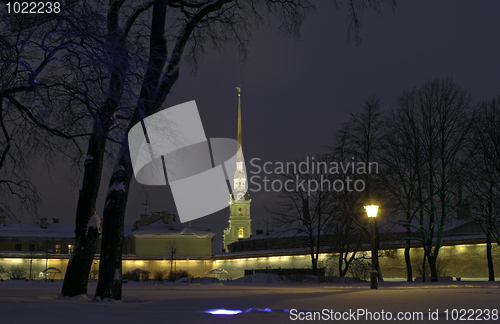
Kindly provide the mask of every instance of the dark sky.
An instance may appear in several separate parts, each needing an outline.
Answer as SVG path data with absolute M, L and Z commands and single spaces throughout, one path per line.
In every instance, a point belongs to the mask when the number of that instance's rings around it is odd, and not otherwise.
M 196 99 L 207 137 L 223 137 L 236 138 L 237 124 L 237 83 L 242 84 L 243 145 L 248 169 L 250 159 L 257 157 L 263 162 L 287 161 L 325 151 L 325 146 L 333 144 L 335 130 L 349 118 L 349 113 L 360 108 L 363 98 L 373 94 L 381 98 L 384 110 L 390 109 L 401 91 L 422 85 L 424 81 L 438 77 L 453 77 L 458 84 L 470 91 L 477 100 L 489 99 L 500 94 L 500 44 L 498 40 L 500 1 L 419 0 L 415 1 L 401 1 L 394 13 L 385 7 L 381 16 L 373 12 L 362 14 L 361 46 L 346 42 L 347 12 L 343 7 L 339 10 L 327 2 L 321 2 L 316 13 L 305 21 L 300 39 L 279 35 L 274 26 L 265 26 L 253 31 L 253 39 L 246 62 L 241 62 L 235 49 L 208 52 L 196 75 L 191 74 L 188 65 L 182 65 L 181 75 L 165 107 Z M 74 218 L 79 184 L 74 187 L 67 185 L 67 172 L 59 169 L 41 178 L 38 184 L 44 196 L 44 206 L 40 214 L 45 217 L 59 217 L 65 222 L 73 222 Z M 166 210 L 176 213 L 169 187 L 145 187 L 133 180 L 127 209 L 126 224 L 130 224 L 138 218 L 147 194 L 150 205 L 148 211 Z M 251 193 L 253 228 L 264 228 L 267 215 L 264 206 L 273 207 L 275 195 L 260 192 Z M 222 231 L 227 225 L 230 210 L 226 209 L 193 222 L 197 225 L 211 228 L 217 234 L 213 251 L 218 251 L 222 246 Z M 101 216 L 109 175 L 105 174 L 98 212 Z

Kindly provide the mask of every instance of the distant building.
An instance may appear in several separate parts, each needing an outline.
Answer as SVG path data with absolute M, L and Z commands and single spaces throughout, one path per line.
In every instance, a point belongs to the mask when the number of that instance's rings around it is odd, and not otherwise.
M 176 269 L 183 269 L 195 276 L 203 276 L 206 271 L 211 270 L 211 261 L 212 241 L 215 234 L 207 229 L 197 228 L 175 222 L 175 215 L 164 212 L 148 215 L 144 214 L 131 226 L 125 226 L 124 232 L 123 259 L 123 273 L 140 268 L 147 271 L 171 271 L 173 264 Z M 68 261 L 73 250 L 75 239 L 74 229 L 76 225 L 60 223 L 55 217 L 51 224 L 45 217 L 38 223 L 7 222 L 5 216 L 0 216 L 0 278 L 8 278 L 8 272 L 14 268 L 24 268 L 23 278 L 42 279 L 46 277 L 45 270 L 49 268 L 56 268 L 58 272 L 50 274 L 50 278 L 60 279 L 64 277 Z M 101 246 L 99 241 L 90 276 L 96 279 L 98 272 Z
M 212 242 L 215 234 L 206 229 L 195 228 L 181 224 L 175 223 L 175 215 L 164 212 L 160 213 L 154 213 L 150 216 L 143 214 L 140 220 L 135 223 L 126 236 L 124 245 L 123 254 L 129 255 L 130 254 L 145 257 L 149 257 L 154 256 L 163 258 L 166 256 L 170 258 L 202 257 L 210 257 L 212 253 Z
M 47 218 L 42 218 L 40 223 L 23 223 L 19 222 L 11 223 L 6 222 L 6 216 L 0 216 L 0 251 L 49 253 L 56 254 L 71 254 L 74 245 L 75 237 L 74 231 L 75 227 L 74 224 L 65 224 L 59 223 L 59 218 L 53 218 L 51 224 Z

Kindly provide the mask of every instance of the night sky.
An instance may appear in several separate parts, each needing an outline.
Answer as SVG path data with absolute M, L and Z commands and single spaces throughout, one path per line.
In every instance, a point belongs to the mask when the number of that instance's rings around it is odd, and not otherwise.
M 180 77 L 166 103 L 165 108 L 191 100 L 196 100 L 207 137 L 221 137 L 236 138 L 237 126 L 237 92 L 235 85 L 242 84 L 243 147 L 248 171 L 250 159 L 257 157 L 263 162 L 283 162 L 326 151 L 326 146 L 334 144 L 334 132 L 343 123 L 348 121 L 349 113 L 360 109 L 363 98 L 375 93 L 382 100 L 383 110 L 389 110 L 394 104 L 395 98 L 405 90 L 420 86 L 424 81 L 439 77 L 451 77 L 461 86 L 469 90 L 476 100 L 488 100 L 500 94 L 500 44 L 498 40 L 500 1 L 419 0 L 415 1 L 401 1 L 394 13 L 384 6 L 382 15 L 372 12 L 361 15 L 362 24 L 361 31 L 362 43 L 358 46 L 346 40 L 348 14 L 345 8 L 337 9 L 330 2 L 319 1 L 316 13 L 308 17 L 303 26 L 300 39 L 279 35 L 275 24 L 254 30 L 247 60 L 242 63 L 235 49 L 228 47 L 221 51 L 209 51 L 194 76 L 186 63 L 182 67 Z M 33 176 L 43 195 L 44 205 L 41 210 L 41 217 L 58 217 L 64 222 L 74 222 L 79 183 L 72 186 L 63 167 L 40 178 L 38 168 Z M 126 224 L 130 226 L 144 209 L 143 203 L 148 196 L 148 212 L 165 210 L 177 213 L 169 187 L 144 187 L 133 180 L 127 209 Z M 259 227 L 265 229 L 268 215 L 264 207 L 273 207 L 276 198 L 273 194 L 251 192 L 252 204 L 251 210 L 253 231 Z M 227 225 L 230 209 L 226 209 L 192 222 L 193 225 L 208 227 L 215 233 L 214 254 L 222 248 L 222 231 Z M 109 176 L 109 168 L 103 179 L 98 211 L 101 217 Z

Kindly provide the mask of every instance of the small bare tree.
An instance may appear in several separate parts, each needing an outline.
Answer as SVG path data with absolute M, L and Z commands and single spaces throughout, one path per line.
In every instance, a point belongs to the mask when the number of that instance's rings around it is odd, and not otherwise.
M 327 163 L 324 157 L 317 155 L 315 160 L 309 157 L 289 163 L 295 167 L 289 169 L 290 173 L 286 171 L 283 175 L 283 186 L 279 196 L 278 208 L 268 210 L 273 216 L 274 224 L 283 229 L 279 232 L 291 241 L 293 237 L 305 235 L 308 249 L 310 254 L 313 274 L 317 276 L 318 260 L 320 252 L 326 243 L 324 238 L 333 215 L 333 201 L 331 192 L 333 183 L 332 178 L 327 169 L 321 169 L 320 163 Z M 293 242 L 290 247 L 294 247 Z
M 176 241 L 174 241 L 166 243 L 165 249 L 167 252 L 167 254 L 170 258 L 171 262 L 170 276 L 170 280 L 173 280 L 174 276 L 172 275 L 174 274 L 173 269 L 173 265 L 176 254 L 177 254 L 177 250 L 178 244 Z

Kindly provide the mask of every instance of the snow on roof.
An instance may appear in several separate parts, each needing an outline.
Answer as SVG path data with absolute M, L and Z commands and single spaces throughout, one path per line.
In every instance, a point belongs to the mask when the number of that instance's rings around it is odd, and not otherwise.
M 12 223 L 7 222 L 5 226 L 0 224 L 0 237 L 47 237 L 70 238 L 75 238 L 75 223 L 51 223 L 47 222 L 47 228 L 43 229 L 40 223 L 26 223 L 16 222 Z M 215 233 L 205 229 L 190 227 L 180 224 L 174 224 L 174 230 L 168 230 L 168 224 L 163 223 L 163 221 L 159 220 L 146 226 L 136 228 L 135 226 L 127 225 L 124 226 L 124 235 L 169 235 L 173 234 L 188 235 L 193 235 L 199 238 L 214 237 Z
M 168 224 L 166 224 L 160 219 L 148 225 L 136 228 L 132 228 L 130 234 L 135 235 L 175 235 L 173 234 L 182 235 L 193 235 L 199 238 L 213 237 L 216 234 L 204 229 L 193 227 L 189 227 L 182 224 L 174 224 L 173 230 L 169 230 Z
M 471 222 L 471 219 L 463 219 L 447 218 L 445 221 L 444 231 L 448 231 L 456 228 L 463 225 Z M 392 221 L 387 222 L 391 232 L 397 233 L 401 233 L 406 232 L 406 221 L 402 220 L 396 222 Z M 417 219 L 413 219 L 410 223 L 412 232 L 416 232 L 420 224 Z M 427 231 L 429 221 L 428 219 L 424 219 L 424 227 Z M 437 234 L 439 228 L 436 223 L 434 230 Z
M 7 223 L 4 225 L 0 225 L 0 236 L 5 237 L 50 237 L 73 238 L 75 237 L 75 225 L 71 223 L 47 223 L 47 228 L 41 228 L 41 225 L 38 223 L 25 223 L 17 222 L 15 223 Z

